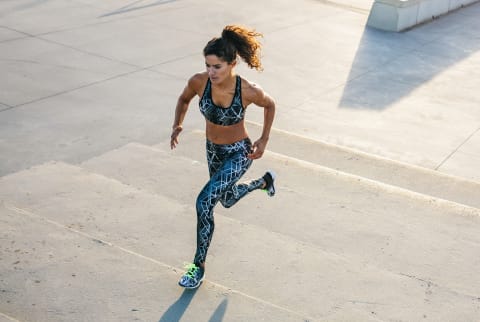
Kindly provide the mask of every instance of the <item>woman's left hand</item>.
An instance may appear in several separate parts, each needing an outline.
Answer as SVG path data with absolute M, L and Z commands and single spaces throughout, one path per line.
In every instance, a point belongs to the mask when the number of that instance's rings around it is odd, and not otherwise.
M 267 140 L 261 138 L 254 142 L 251 153 L 250 153 L 246 156 L 250 159 L 258 159 L 262 157 L 264 153 L 267 144 Z

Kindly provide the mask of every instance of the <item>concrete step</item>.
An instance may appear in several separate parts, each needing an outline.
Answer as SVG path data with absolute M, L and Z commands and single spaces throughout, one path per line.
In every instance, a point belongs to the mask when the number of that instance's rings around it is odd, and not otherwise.
M 0 302 L 0 310 L 20 320 L 49 321 L 81 320 L 116 321 L 183 321 L 230 321 L 260 320 L 269 321 L 304 321 L 309 317 L 235 289 L 215 282 L 214 260 L 208 273 L 213 278 L 205 283 L 194 298 L 194 293 L 182 291 L 177 282 L 183 270 L 177 266 L 191 259 L 195 238 L 193 233 L 195 228 L 190 209 L 165 197 L 142 192 L 105 177 L 90 173 L 80 168 L 61 163 L 50 163 L 0 179 L 0 194 L 2 198 L 2 246 L 2 272 L 7 272 L 9 286 L 3 292 L 9 299 Z M 226 232 L 239 223 L 219 217 L 216 223 L 227 230 L 217 235 L 224 240 L 225 250 L 220 248 L 221 257 L 239 261 L 240 254 L 231 243 L 239 243 Z M 251 278 L 249 286 L 265 271 L 253 276 L 236 272 L 240 276 L 232 279 L 232 284 Z M 234 267 L 224 267 L 221 276 L 225 282 L 231 277 Z M 234 227 L 240 237 L 248 233 L 249 227 Z M 272 247 L 281 247 L 284 242 L 277 238 Z M 241 269 L 252 265 L 252 256 L 245 256 L 250 262 Z M 216 255 L 212 248 L 212 260 Z M 238 251 L 247 251 L 243 246 Z
M 7 321 L 156 321 L 164 322 L 181 321 L 222 321 L 225 316 L 230 321 L 255 320 L 259 311 L 277 321 L 305 321 L 296 315 L 279 308 L 208 282 L 196 292 L 183 291 L 174 283 L 180 272 L 158 259 L 148 257 L 122 246 L 120 242 L 111 242 L 101 239 L 94 229 L 79 227 L 87 223 L 81 215 L 56 221 L 55 216 L 62 216 L 63 204 L 58 204 L 55 210 L 44 214 L 42 210 L 30 211 L 3 203 L 0 207 L 2 229 L 1 242 L 2 248 L 0 266 L 2 274 L 0 309 Z
M 480 282 L 460 281 L 457 274 L 468 274 L 472 267 L 469 263 L 480 263 L 475 255 L 480 244 L 480 210 L 448 201 L 438 199 L 336 171 L 276 154 L 269 153 L 260 161 L 256 162 L 250 171 L 249 176 L 258 178 L 269 165 L 279 173 L 276 198 L 269 198 L 263 193 L 253 193 L 232 208 L 225 210 L 218 206 L 216 212 L 291 238 L 346 258 L 350 258 L 363 265 L 371 265 L 390 272 L 420 278 L 464 294 L 476 294 Z M 207 179 L 207 165 L 197 160 L 178 155 L 181 150 L 165 151 L 137 144 L 130 144 L 89 161 L 82 165 L 91 170 L 154 193 L 167 195 L 171 198 L 193 206 L 197 194 Z M 182 152 L 194 153 L 193 148 Z M 198 145 L 195 150 L 203 150 Z M 464 252 L 459 258 L 458 252 Z M 452 259 L 445 263 L 446 258 Z
M 296 135 L 289 132 L 273 129 L 268 147 L 268 150 L 295 158 L 313 163 L 339 171 L 348 173 L 438 198 L 452 201 L 474 207 L 480 208 L 480 182 L 450 175 L 438 171 L 404 163 L 373 155 L 344 147 L 318 141 Z M 189 131 L 181 135 L 180 144 L 177 149 L 178 153 L 203 161 L 205 159 L 203 146 L 204 136 L 204 131 Z M 261 130 L 261 125 L 247 121 L 252 140 L 257 138 Z M 154 146 L 164 149 L 168 149 L 169 141 Z
M 237 294 L 244 305 L 253 300 L 254 320 L 276 321 L 323 320 L 333 321 L 416 320 L 423 319 L 432 321 L 451 320 L 473 321 L 479 312 L 476 281 L 463 278 L 474 275 L 478 263 L 473 248 L 479 250 L 478 217 L 438 212 L 438 225 L 433 221 L 418 231 L 420 219 L 412 217 L 412 208 L 422 213 L 430 206 L 415 202 L 404 209 L 404 225 L 396 228 L 401 232 L 393 237 L 382 231 L 383 222 L 355 227 L 356 222 L 351 222 L 349 238 L 354 237 L 359 242 L 370 237 L 362 232 L 366 229 L 373 235 L 384 234 L 397 250 L 398 256 L 413 253 L 424 266 L 445 267 L 446 276 L 455 265 L 460 269 L 449 285 L 431 280 L 412 269 L 407 261 L 401 271 L 395 272 L 332 251 L 259 226 L 225 216 L 219 211 L 216 215 L 217 229 L 209 256 L 206 289 L 213 287 L 221 289 L 230 300 L 231 294 Z M 159 270 L 168 270 L 193 254 L 195 221 L 192 207 L 157 193 L 153 194 L 71 165 L 60 163 L 50 163 L 0 178 L 0 193 L 8 211 L 38 219 L 42 224 L 69 231 L 72 236 L 80 235 L 99 247 L 107 247 L 107 252 L 120 250 L 137 258 L 156 263 Z M 142 307 L 146 312 L 163 313 L 160 303 L 171 303 L 169 286 L 175 283 L 180 274 L 176 268 L 175 276 L 168 275 L 166 280 L 152 271 L 149 280 L 129 294 L 132 298 L 144 287 L 150 287 L 157 278 L 168 294 L 147 302 Z M 34 233 L 37 222 L 25 232 L 17 233 L 12 241 L 28 243 L 56 236 L 55 232 Z M 320 226 L 321 221 L 312 221 L 308 230 L 320 235 L 330 230 L 330 236 L 341 235 L 344 231 L 335 231 L 336 227 Z M 50 261 L 43 252 L 39 259 L 48 275 L 57 261 Z M 108 287 L 122 295 L 129 288 L 118 280 Z M 413 235 L 411 231 L 424 233 L 415 240 L 423 242 L 413 248 L 405 239 Z M 340 220 L 334 213 L 322 212 L 317 218 L 327 217 L 332 222 Z M 230 310 L 226 310 L 224 321 L 245 321 L 240 318 L 230 318 Z M 290 212 L 276 213 L 275 221 L 285 217 L 293 217 Z M 117 270 L 125 270 L 124 262 L 112 259 Z M 422 250 L 425 244 L 434 246 L 426 258 Z M 203 309 L 199 304 L 192 307 L 192 317 Z M 2 225 L 23 227 L 22 223 L 6 223 L 2 215 Z M 2 311 L 14 316 L 6 304 L 0 304 Z M 62 240 L 49 246 L 53 249 L 63 248 Z M 52 289 L 56 285 L 56 276 L 47 281 Z M 62 287 L 57 298 L 69 298 Z M 206 293 L 217 300 L 210 307 L 219 306 L 215 293 Z M 119 159 L 120 163 L 135 165 L 131 160 Z M 165 173 L 173 171 L 179 164 L 164 169 Z M 449 218 L 456 226 L 452 228 L 445 220 Z M 295 215 L 301 221 L 302 211 L 296 211 Z M 86 261 L 94 263 L 101 258 L 94 257 Z M 126 309 L 112 304 L 112 310 Z M 252 311 L 242 307 L 237 312 Z M 64 252 L 75 256 L 75 250 Z M 51 303 L 46 303 L 42 308 L 47 309 Z M 390 215 L 382 219 L 389 221 Z

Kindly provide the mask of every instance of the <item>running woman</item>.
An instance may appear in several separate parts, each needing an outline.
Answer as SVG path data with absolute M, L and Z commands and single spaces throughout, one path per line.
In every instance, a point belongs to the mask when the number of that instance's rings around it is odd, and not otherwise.
M 258 39 L 262 34 L 241 26 L 229 25 L 224 28 L 220 37 L 215 37 L 207 43 L 203 51 L 207 71 L 192 75 L 177 102 L 171 140 L 171 149 L 175 148 L 179 142 L 178 138 L 183 129 L 182 124 L 191 101 L 197 94 L 199 98 L 199 108 L 206 121 L 206 153 L 210 178 L 196 199 L 197 223 L 197 245 L 193 263 L 186 266 L 187 272 L 180 278 L 179 285 L 186 288 L 197 288 L 205 277 L 205 261 L 214 230 L 214 207 L 219 202 L 227 209 L 253 190 L 264 189 L 270 197 L 275 194 L 274 182 L 275 174 L 268 170 L 263 177 L 247 183 L 237 183 L 256 159 L 262 157 L 268 142 L 275 112 L 275 101 L 258 86 L 236 74 L 235 69 L 238 57 L 245 61 L 250 68 L 261 71 L 260 51 L 261 45 Z M 264 108 L 264 116 L 263 129 L 260 138 L 252 144 L 245 126 L 245 109 L 251 104 Z

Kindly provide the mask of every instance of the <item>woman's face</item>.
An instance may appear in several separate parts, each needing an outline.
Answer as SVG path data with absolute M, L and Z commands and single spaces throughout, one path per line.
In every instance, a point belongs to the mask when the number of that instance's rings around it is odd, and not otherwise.
M 232 71 L 235 65 L 235 62 L 229 64 L 215 55 L 206 55 L 205 60 L 206 68 L 211 82 L 216 84 L 221 83 L 226 79 L 232 75 Z

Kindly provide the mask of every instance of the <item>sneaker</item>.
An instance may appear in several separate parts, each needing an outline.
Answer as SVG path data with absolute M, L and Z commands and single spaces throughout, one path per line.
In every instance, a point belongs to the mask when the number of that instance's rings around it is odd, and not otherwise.
M 274 183 L 276 176 L 274 172 L 270 170 L 268 170 L 263 177 L 264 181 L 265 179 L 266 184 L 265 188 L 262 189 L 265 190 L 270 197 L 274 196 L 275 194 L 275 190 Z
M 204 269 L 194 264 L 189 264 L 185 266 L 186 271 L 185 273 L 181 278 L 178 284 L 182 287 L 190 289 L 193 289 L 199 287 L 202 282 L 204 278 Z

